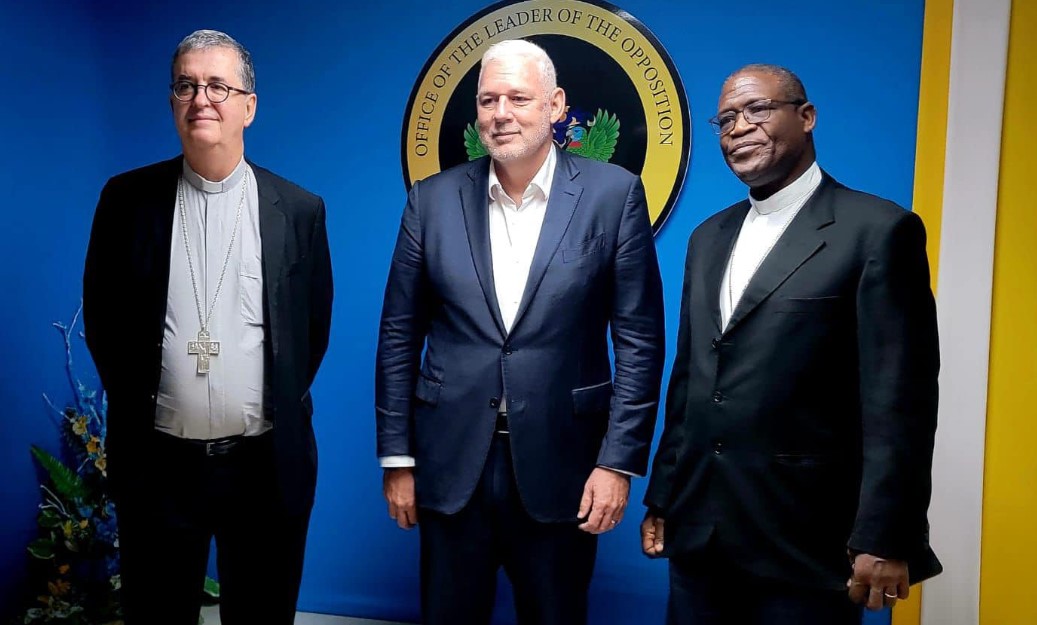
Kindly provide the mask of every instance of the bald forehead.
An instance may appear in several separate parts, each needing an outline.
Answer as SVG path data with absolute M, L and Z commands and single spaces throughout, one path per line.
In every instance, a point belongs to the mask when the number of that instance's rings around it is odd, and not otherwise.
M 723 84 L 718 103 L 718 110 L 722 111 L 733 103 L 765 98 L 782 99 L 783 97 L 780 79 L 775 75 L 768 73 L 756 71 L 746 71 L 734 74 Z

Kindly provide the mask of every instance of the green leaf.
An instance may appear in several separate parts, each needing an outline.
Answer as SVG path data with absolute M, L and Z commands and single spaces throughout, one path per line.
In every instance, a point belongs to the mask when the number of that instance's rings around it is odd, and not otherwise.
M 469 161 L 476 160 L 488 154 L 488 152 L 482 143 L 477 130 L 469 123 L 464 132 L 464 139 Z
M 54 558 L 55 554 L 55 545 L 54 541 L 48 538 L 38 538 L 30 543 L 27 549 L 30 554 L 35 558 L 45 560 Z
M 220 594 L 220 583 L 210 577 L 206 576 L 203 587 L 203 592 L 208 596 L 212 598 L 219 598 Z
M 218 605 L 220 598 L 220 584 L 215 580 L 210 577 L 206 576 L 203 586 L 201 602 L 203 606 L 209 606 Z
M 620 123 L 617 117 L 609 112 L 599 109 L 589 125 L 589 130 L 581 146 L 567 149 L 572 153 L 599 161 L 608 162 L 613 156 L 616 144 L 618 143 Z
M 72 501 L 79 501 L 87 495 L 87 488 L 79 475 L 52 455 L 32 444 L 31 452 L 40 464 L 47 472 L 58 494 Z
M 52 508 L 47 508 L 42 510 L 38 516 L 38 523 L 41 528 L 51 529 L 58 527 L 63 523 L 63 519 L 59 513 Z

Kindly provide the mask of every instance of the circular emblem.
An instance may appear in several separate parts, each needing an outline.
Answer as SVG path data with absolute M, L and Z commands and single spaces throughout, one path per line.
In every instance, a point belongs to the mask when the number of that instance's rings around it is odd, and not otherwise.
M 403 124 L 401 145 L 404 182 L 408 189 L 416 181 L 463 162 L 487 155 L 477 133 L 475 100 L 481 56 L 489 46 L 506 39 L 525 38 L 544 48 L 556 66 L 559 86 L 566 91 L 567 111 L 554 125 L 554 142 L 562 149 L 588 158 L 615 163 L 642 177 L 653 229 L 657 233 L 673 207 L 686 175 L 690 148 L 691 128 L 686 94 L 673 62 L 652 33 L 630 14 L 608 3 L 591 0 L 507 0 L 489 7 L 467 20 L 446 37 L 425 64 L 412 89 Z

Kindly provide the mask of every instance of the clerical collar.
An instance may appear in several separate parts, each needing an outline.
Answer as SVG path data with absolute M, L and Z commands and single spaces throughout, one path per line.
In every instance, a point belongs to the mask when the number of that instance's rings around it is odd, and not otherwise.
M 801 204 L 803 200 L 817 189 L 822 179 L 822 173 L 815 160 L 808 169 L 789 185 L 763 200 L 757 200 L 750 195 L 750 201 L 752 208 L 762 215 L 770 214 L 791 206 Z
M 183 159 L 183 177 L 193 187 L 203 192 L 212 194 L 221 193 L 238 188 L 243 176 L 244 176 L 246 165 L 245 159 L 243 157 L 231 174 L 221 181 L 216 182 L 207 180 L 193 170 L 189 165 L 185 159 Z

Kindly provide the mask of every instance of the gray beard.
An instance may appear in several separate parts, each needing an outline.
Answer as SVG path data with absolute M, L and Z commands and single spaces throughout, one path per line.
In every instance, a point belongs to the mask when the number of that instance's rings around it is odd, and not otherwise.
M 487 133 L 480 133 L 480 138 L 494 161 L 505 162 L 516 160 L 526 157 L 538 150 L 551 135 L 551 122 L 547 119 L 544 125 L 538 128 L 536 134 L 527 138 L 523 137 L 520 145 L 512 147 L 491 147 L 491 142 Z

